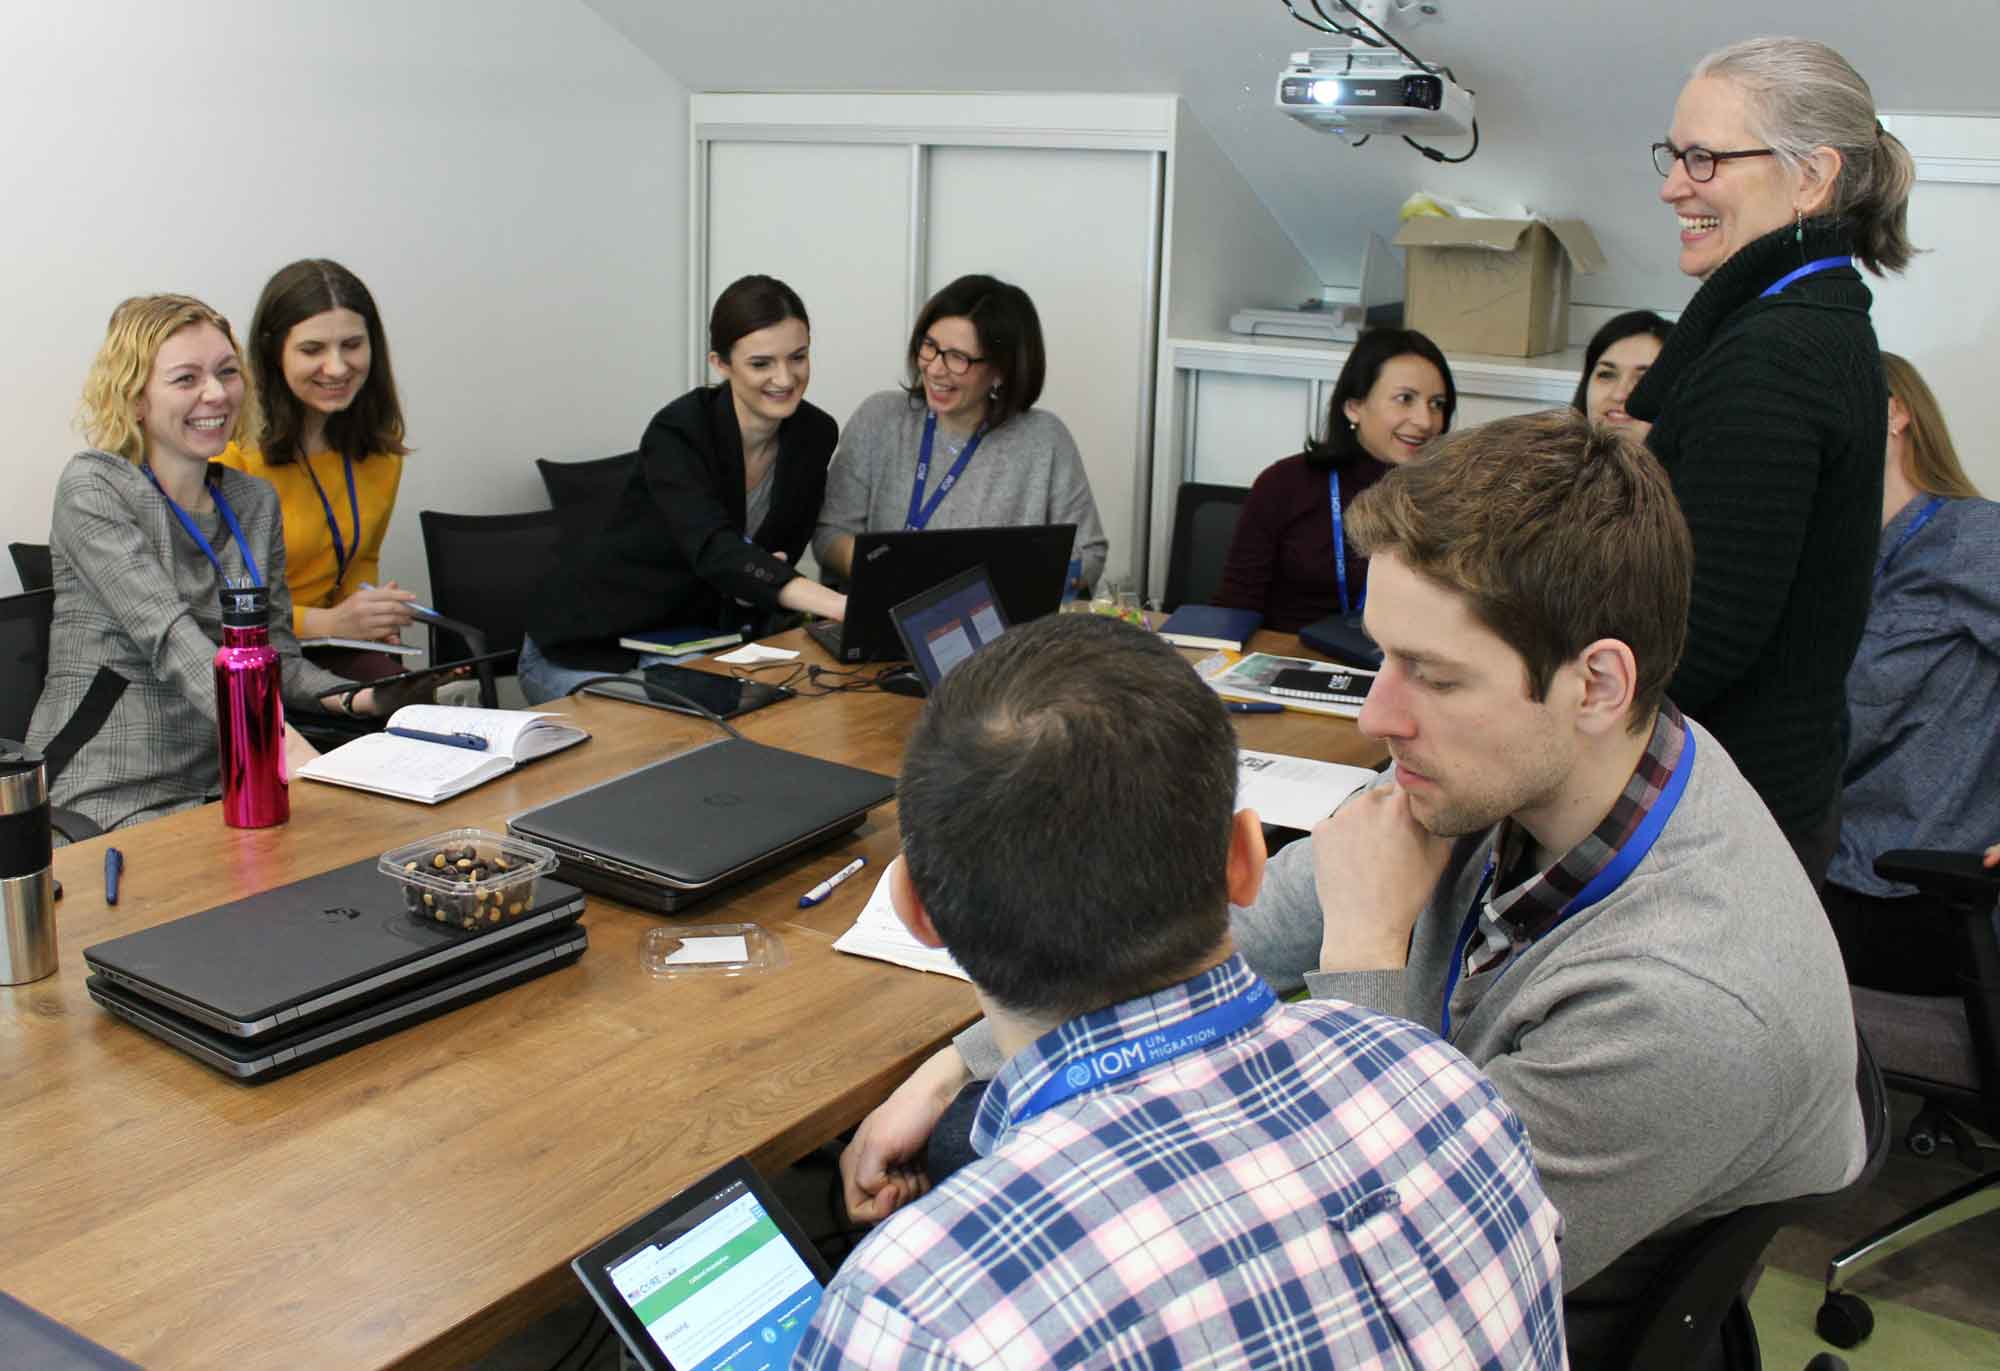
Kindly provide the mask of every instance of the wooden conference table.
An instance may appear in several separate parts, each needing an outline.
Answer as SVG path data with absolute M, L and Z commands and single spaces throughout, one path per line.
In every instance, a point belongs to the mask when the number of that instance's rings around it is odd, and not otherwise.
M 717 736 L 709 724 L 661 711 L 589 697 L 566 704 L 594 739 L 433 808 L 305 782 L 294 787 L 291 823 L 266 831 L 230 831 L 212 804 L 57 852 L 61 965 L 56 976 L 0 995 L 0 1288 L 148 1368 L 458 1367 L 576 1293 L 567 1260 L 724 1160 L 745 1153 L 768 1175 L 857 1122 L 924 1057 L 975 1016 L 965 984 L 831 951 L 896 849 L 894 805 L 877 809 L 856 833 L 694 908 L 689 921 L 759 921 L 782 939 L 790 964 L 764 978 L 652 980 L 638 965 L 638 940 L 659 918 L 593 895 L 585 919 L 592 945 L 579 964 L 264 1086 L 240 1086 L 102 1012 L 84 991 L 86 946 L 465 824 L 501 831 L 508 815 Z M 870 692 L 786 701 L 738 721 L 750 739 L 892 774 L 920 701 Z M 1369 764 L 1382 754 L 1346 721 L 1292 712 L 1237 718 L 1246 747 Z M 797 910 L 797 896 L 859 852 L 871 867 L 814 910 Z M 128 859 L 118 907 L 103 903 L 102 852 L 114 840 Z M 828 661 L 801 633 L 773 640 Z M 1296 640 L 1264 634 L 1256 646 L 1286 652 Z

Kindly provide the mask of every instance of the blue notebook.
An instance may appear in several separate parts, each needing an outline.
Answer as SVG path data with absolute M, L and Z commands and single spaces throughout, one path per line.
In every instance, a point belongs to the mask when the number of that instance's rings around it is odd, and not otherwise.
M 1202 605 L 1183 605 L 1172 613 L 1159 630 L 1162 636 L 1179 647 L 1224 649 L 1241 652 L 1249 639 L 1262 625 L 1263 617 L 1259 611 Z

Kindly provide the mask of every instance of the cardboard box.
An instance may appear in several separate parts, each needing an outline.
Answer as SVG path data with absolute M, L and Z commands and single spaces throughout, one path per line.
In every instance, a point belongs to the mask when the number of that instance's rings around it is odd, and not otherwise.
M 1405 326 L 1424 333 L 1446 351 L 1526 357 L 1559 351 L 1567 347 L 1571 270 L 1589 274 L 1602 269 L 1606 262 L 1593 233 L 1582 220 L 1467 219 L 1426 216 L 1406 221 L 1393 242 L 1406 250 Z

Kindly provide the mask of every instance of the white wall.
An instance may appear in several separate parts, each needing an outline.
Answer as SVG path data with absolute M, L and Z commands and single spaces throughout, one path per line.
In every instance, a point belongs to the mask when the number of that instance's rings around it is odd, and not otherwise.
M 417 511 L 503 512 L 547 504 L 531 460 L 630 450 L 653 411 L 685 387 L 686 90 L 578 0 L 351 0 L 330 6 L 226 0 L 171 6 L 128 0 L 66 0 L 63 4 L 9 7 L 0 125 L 10 129 L 0 260 L 7 263 L 8 328 L 0 334 L 0 398 L 14 422 L 1 459 L 0 541 L 46 541 L 53 482 L 80 442 L 71 425 L 80 385 L 112 307 L 128 294 L 172 290 L 200 295 L 245 330 L 260 287 L 276 267 L 301 256 L 333 256 L 368 282 L 383 312 L 413 447 L 383 563 L 383 575 L 426 589 Z

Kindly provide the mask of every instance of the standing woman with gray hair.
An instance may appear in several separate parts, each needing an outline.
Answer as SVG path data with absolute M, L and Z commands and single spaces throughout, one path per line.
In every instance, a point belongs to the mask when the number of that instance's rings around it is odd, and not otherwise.
M 1879 531 L 1887 394 L 1860 266 L 1877 275 L 1903 269 L 1913 254 L 1904 226 L 1915 166 L 1905 147 L 1879 124 L 1869 86 L 1837 52 L 1814 41 L 1782 37 L 1746 40 L 1702 58 L 1678 99 L 1669 136 L 1652 147 L 1663 199 L 1678 215 L 1681 270 L 1703 282 L 1626 409 L 1653 426 L 1647 441 L 1671 476 L 1696 545 L 1688 644 L 1668 692 L 1678 705 L 1717 735 L 1775 816 L 1817 886 L 1838 840 L 1845 677 L 1868 615 L 1872 554 Z

